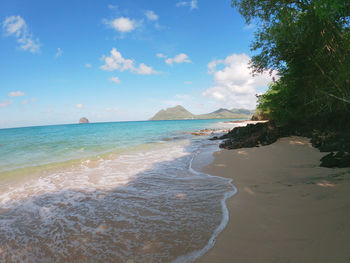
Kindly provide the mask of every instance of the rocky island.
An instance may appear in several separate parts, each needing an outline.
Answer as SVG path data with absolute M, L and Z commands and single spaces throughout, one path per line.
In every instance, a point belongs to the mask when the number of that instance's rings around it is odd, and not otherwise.
M 79 124 L 81 124 L 89 123 L 89 121 L 86 117 L 82 117 L 81 119 L 80 117 Z

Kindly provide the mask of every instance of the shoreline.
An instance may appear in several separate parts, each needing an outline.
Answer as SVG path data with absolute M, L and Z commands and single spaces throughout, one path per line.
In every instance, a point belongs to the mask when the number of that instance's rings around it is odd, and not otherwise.
M 239 191 L 225 203 L 229 211 L 229 220 L 225 229 L 219 234 L 213 247 L 204 255 L 195 261 L 200 263 L 215 262 L 350 262 L 350 252 L 348 248 L 350 244 L 350 199 L 349 195 L 350 185 L 350 168 L 331 169 L 318 167 L 320 158 L 326 154 L 312 147 L 308 139 L 301 137 L 288 137 L 279 139 L 276 143 L 267 146 L 256 148 L 243 148 L 235 150 L 222 150 L 215 153 L 213 162 L 203 169 L 204 173 L 232 179 L 234 185 Z
M 184 261 L 197 259 L 197 247 L 200 254 L 212 246 L 217 235 L 226 224 L 225 219 L 217 226 L 215 222 L 220 218 L 220 206 L 226 205 L 223 200 L 218 204 L 215 200 L 226 192 L 228 187 L 225 178 L 207 180 L 205 175 L 187 176 L 189 170 L 187 165 L 191 158 L 190 167 L 197 152 L 206 155 L 208 159 L 203 158 L 195 165 L 204 167 L 212 161 L 211 155 L 217 150 L 217 142 L 212 142 L 204 138 L 196 138 L 192 136 L 189 138 L 154 144 L 158 146 L 140 154 L 128 154 L 116 159 L 102 161 L 101 165 L 91 162 L 82 164 L 77 170 L 62 171 L 46 174 L 41 178 L 25 178 L 16 188 L 12 184 L 0 190 L 1 203 L 0 212 L 10 218 L 15 217 L 14 221 L 23 221 L 22 228 L 18 229 L 9 219 L 6 226 L 2 216 L 0 220 L 4 227 L 1 232 L 4 236 L 2 243 L 5 248 L 0 254 L 0 258 L 16 261 L 12 255 L 29 257 L 34 260 L 39 257 L 49 259 L 53 256 L 46 254 L 47 247 L 57 255 L 57 259 L 68 261 L 86 257 L 81 248 L 100 249 L 96 244 L 103 244 L 107 239 L 112 245 L 104 245 L 104 253 L 96 252 L 88 256 L 93 258 L 100 255 L 122 261 L 133 260 L 141 262 L 140 257 L 150 262 L 150 258 L 167 256 L 172 259 L 184 254 Z M 123 258 L 123 247 L 115 252 L 114 233 L 119 233 L 123 240 L 129 240 L 127 231 L 132 230 L 134 219 L 142 213 L 142 219 L 134 224 L 140 229 L 156 229 L 148 233 L 156 234 L 156 239 L 142 235 L 137 240 L 139 244 L 130 258 Z M 79 247 L 73 246 L 70 255 L 65 255 L 66 246 L 60 247 L 55 244 L 63 240 L 68 242 L 72 239 L 63 236 L 87 236 L 96 231 L 103 233 L 103 242 L 94 237 L 90 242 L 84 243 Z M 14 247 L 9 241 L 12 235 L 22 234 L 22 229 L 26 230 L 34 222 L 40 224 L 45 230 L 45 234 L 35 233 L 31 238 L 35 241 L 29 244 L 18 238 Z M 109 214 L 103 211 L 112 211 L 117 215 L 124 211 L 131 214 L 129 221 L 127 217 L 122 222 L 110 220 Z M 64 229 L 60 231 L 61 238 L 55 239 L 51 237 L 52 230 L 59 222 L 64 221 Z M 88 225 L 81 218 L 87 218 L 86 211 L 94 211 L 87 216 L 92 220 Z M 198 215 L 193 213 L 191 200 L 197 204 Z M 163 245 L 171 248 L 167 255 L 160 249 Z M 49 240 L 44 247 L 40 246 L 42 238 Z M 29 247 L 25 252 L 17 251 L 17 247 Z M 197 233 L 197 239 L 187 239 L 192 233 Z M 142 192 L 142 198 L 135 198 L 135 192 Z M 164 213 L 169 205 L 172 209 L 171 213 Z M 159 215 L 159 219 L 154 223 L 154 214 Z M 109 200 L 118 200 L 119 206 Z M 178 230 L 187 235 L 177 235 Z M 129 222 L 129 228 L 125 227 L 124 222 Z M 202 224 L 211 228 L 198 227 Z M 168 205 L 159 206 L 159 202 L 164 203 Z M 216 229 L 213 236 L 210 229 Z M 124 206 L 131 209 L 125 211 Z M 171 240 L 179 240 L 176 244 Z M 137 250 L 141 245 L 143 250 Z M 46 211 L 50 212 L 46 218 Z M 164 230 L 171 229 L 170 233 Z M 163 237 L 168 236 L 169 241 Z M 40 205 L 45 201 L 45 206 Z

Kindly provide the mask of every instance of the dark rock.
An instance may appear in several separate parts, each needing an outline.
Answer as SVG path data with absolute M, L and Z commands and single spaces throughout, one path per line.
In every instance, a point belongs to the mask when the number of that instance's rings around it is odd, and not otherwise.
M 279 134 L 278 129 L 273 122 L 267 122 L 265 123 L 249 124 L 243 127 L 237 127 L 232 130 L 228 133 L 218 138 L 221 139 L 227 139 L 220 144 L 220 148 L 230 149 L 247 148 L 255 147 L 261 145 L 268 145 L 274 142 L 279 138 Z
M 321 162 L 320 166 L 322 167 L 326 167 L 330 168 L 337 167 L 342 168 L 346 167 L 350 167 L 350 153 L 340 151 L 335 154 L 336 153 L 332 152 L 321 158 Z
M 320 166 L 325 167 L 350 167 L 350 127 L 339 130 L 340 129 L 328 129 L 322 130 L 305 125 L 291 124 L 277 127 L 272 121 L 264 123 L 250 124 L 244 127 L 236 127 L 228 133 L 220 137 L 213 137 L 211 140 L 219 139 L 224 141 L 220 144 L 220 148 L 230 149 L 247 148 L 267 145 L 271 144 L 281 137 L 296 136 L 301 136 L 310 138 L 313 146 L 317 148 L 322 152 L 332 152 L 322 158 Z
M 324 131 L 322 132 L 318 131 L 314 131 L 311 138 L 312 145 L 317 148 L 319 148 L 321 152 L 342 151 L 346 152 L 350 150 L 350 132 L 348 131 L 337 132 L 333 131 Z

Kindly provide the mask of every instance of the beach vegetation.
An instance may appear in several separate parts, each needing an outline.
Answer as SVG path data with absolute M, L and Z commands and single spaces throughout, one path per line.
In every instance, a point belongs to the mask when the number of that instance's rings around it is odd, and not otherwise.
M 248 24 L 256 24 L 255 38 L 251 45 L 251 49 L 254 53 L 250 64 L 253 74 L 258 74 L 265 71 L 278 72 L 278 76 L 265 94 L 258 96 L 257 115 L 270 119 L 281 125 L 307 123 L 312 126 L 323 127 L 329 125 L 340 128 L 350 124 L 350 2 L 338 0 L 273 0 L 269 1 L 251 0 L 232 0 L 232 6 L 237 8 Z

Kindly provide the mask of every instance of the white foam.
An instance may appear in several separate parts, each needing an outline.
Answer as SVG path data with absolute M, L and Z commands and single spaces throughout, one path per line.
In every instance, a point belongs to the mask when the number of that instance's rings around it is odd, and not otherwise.
M 194 142 L 182 141 L 167 143 L 155 148 L 121 155 L 112 160 L 85 161 L 80 167 L 75 167 L 67 171 L 51 173 L 36 179 L 31 179 L 19 186 L 0 190 L 0 211 L 6 211 L 0 214 L 0 236 L 0 261 L 7 259 L 11 261 L 49 261 L 53 255 L 62 261 L 74 261 L 74 257 L 90 257 L 92 261 L 111 261 L 112 258 L 126 261 L 131 258 L 135 261 L 169 261 L 175 258 L 176 252 L 183 246 L 195 252 L 188 251 L 181 262 L 194 260 L 211 248 L 217 236 L 227 224 L 228 214 L 225 202 L 236 191 L 231 182 L 226 179 L 197 172 L 192 167 L 193 155 L 199 152 L 204 142 L 199 140 Z M 216 221 L 209 209 L 222 212 L 221 222 Z M 203 224 L 214 233 L 208 233 L 208 240 L 206 230 L 199 224 Z M 188 234 L 179 240 L 178 231 Z M 220 200 L 220 207 L 216 200 Z
M 232 191 L 226 192 L 221 200 L 222 218 L 221 222 L 218 226 L 214 231 L 206 246 L 199 250 L 194 251 L 186 255 L 181 256 L 174 260 L 173 263 L 178 263 L 191 262 L 197 259 L 203 255 L 213 247 L 215 243 L 217 236 L 223 231 L 227 224 L 229 220 L 229 212 L 226 205 L 226 200 L 231 197 L 237 193 L 237 189 L 234 185 L 233 186 L 232 179 L 228 179 L 229 184 L 232 186 Z M 205 175 L 209 177 L 213 177 L 222 178 L 217 176 L 216 176 L 199 172 L 195 170 L 192 168 L 192 164 L 194 159 L 198 154 L 200 152 L 196 151 L 198 152 L 191 158 L 189 169 L 191 173 L 198 175 Z

